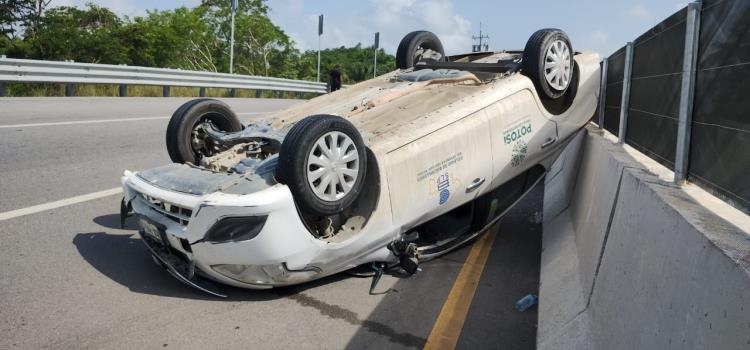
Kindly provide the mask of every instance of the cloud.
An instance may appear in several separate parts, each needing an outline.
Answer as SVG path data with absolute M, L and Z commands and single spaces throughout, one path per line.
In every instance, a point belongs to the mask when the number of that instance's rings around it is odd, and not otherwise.
M 627 15 L 633 18 L 641 20 L 651 20 L 655 17 L 650 10 L 643 5 L 637 4 L 632 7 L 626 11 Z
M 317 48 L 316 37 L 302 34 L 317 30 L 317 15 L 307 14 L 304 11 L 304 4 L 303 0 L 274 0 L 270 7 L 269 16 L 274 24 L 279 25 L 282 30 L 295 42 L 295 46 L 302 51 L 310 49 Z M 283 23 L 290 23 L 295 25 L 280 25 Z
M 169 10 L 184 6 L 190 8 L 200 5 L 201 0 L 175 0 L 147 2 L 138 0 L 52 0 L 48 8 L 63 6 L 68 6 L 80 8 L 86 8 L 87 3 L 92 3 L 98 6 L 107 8 L 119 16 L 127 16 L 131 17 L 140 16 L 145 16 L 148 10 L 156 9 L 161 10 Z
M 401 38 L 406 34 L 414 30 L 428 30 L 433 32 L 438 36 L 449 54 L 469 51 L 471 47 L 471 21 L 455 13 L 452 1 L 443 0 L 370 0 L 372 7 L 372 20 L 368 25 L 379 30 L 383 39 L 383 45 L 387 51 L 394 52 Z
M 67 6 L 81 8 L 81 9 L 86 8 L 87 3 L 92 3 L 98 6 L 107 8 L 118 15 L 126 15 L 131 17 L 138 16 L 142 16 L 146 14 L 146 9 L 139 6 L 131 0 L 109 0 L 105 1 L 101 0 L 53 0 L 50 4 L 48 8 L 63 6 Z
M 375 32 L 380 32 L 380 46 L 390 53 L 395 53 L 398 43 L 404 35 L 415 30 L 428 30 L 434 32 L 441 40 L 447 53 L 453 53 L 469 51 L 471 47 L 471 23 L 465 18 L 457 14 L 450 0 L 374 0 L 350 2 L 328 7 L 321 11 L 319 6 L 307 6 L 299 0 L 272 0 L 268 2 L 271 9 L 270 16 L 273 22 L 281 27 L 296 43 L 300 50 L 317 50 L 317 19 L 320 12 L 324 13 L 324 32 L 321 42 L 322 48 L 328 48 L 344 46 L 350 47 L 360 43 L 365 47 L 373 44 Z

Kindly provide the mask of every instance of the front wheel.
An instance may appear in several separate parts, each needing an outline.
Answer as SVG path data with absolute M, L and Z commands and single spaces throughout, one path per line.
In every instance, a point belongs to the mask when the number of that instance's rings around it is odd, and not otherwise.
M 303 119 L 293 126 L 282 143 L 276 172 L 278 180 L 288 186 L 293 194 L 298 205 L 305 213 L 322 216 L 337 214 L 350 207 L 360 194 L 364 185 L 367 163 L 367 153 L 362 138 L 354 126 L 344 118 L 331 115 L 313 115 Z

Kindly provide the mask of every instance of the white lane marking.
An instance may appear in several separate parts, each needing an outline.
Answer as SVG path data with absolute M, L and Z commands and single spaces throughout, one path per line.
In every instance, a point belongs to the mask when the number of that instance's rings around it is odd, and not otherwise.
M 94 124 L 99 123 L 120 122 L 137 121 L 156 120 L 161 120 L 171 118 L 168 116 L 160 116 L 158 117 L 150 117 L 132 118 L 110 119 L 93 120 L 83 121 L 54 122 L 40 123 L 26 124 L 22 124 L 0 125 L 0 128 L 22 128 L 29 127 L 52 126 L 68 125 L 85 124 Z
M 148 117 L 126 118 L 111 119 L 89 120 L 58 122 L 35 123 L 27 124 L 22 124 L 0 125 L 0 129 L 9 128 L 22 128 L 29 127 L 52 126 L 87 124 L 118 122 L 144 121 L 153 120 L 162 120 L 171 118 L 171 116 L 158 116 L 154 117 Z M 234 113 L 238 115 L 256 115 L 269 113 L 271 112 L 245 112 L 241 113 Z
M 38 213 L 44 211 L 93 200 L 122 193 L 122 188 L 120 187 L 110 189 L 69 198 L 37 205 L 15 210 L 0 213 L 0 221 L 2 221 L 27 215 Z

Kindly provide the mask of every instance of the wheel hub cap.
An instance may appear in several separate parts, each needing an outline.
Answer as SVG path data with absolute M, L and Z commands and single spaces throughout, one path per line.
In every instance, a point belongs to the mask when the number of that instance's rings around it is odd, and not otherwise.
M 337 131 L 333 131 L 325 134 L 316 141 L 309 154 L 306 171 L 309 185 L 317 197 L 325 201 L 335 201 L 340 199 L 350 192 L 358 178 L 359 162 L 358 150 L 350 137 L 343 133 Z
M 568 86 L 570 82 L 571 72 L 571 54 L 567 44 L 561 40 L 556 40 L 551 44 L 546 53 L 545 57 L 544 72 L 547 83 L 553 88 L 559 91 L 565 90 Z

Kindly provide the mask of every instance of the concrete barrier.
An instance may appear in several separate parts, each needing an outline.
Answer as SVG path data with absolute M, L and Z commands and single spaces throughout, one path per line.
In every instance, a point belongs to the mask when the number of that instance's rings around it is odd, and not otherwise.
M 750 349 L 750 218 L 692 184 L 680 187 L 671 184 L 672 172 L 630 147 L 615 144 L 616 139 L 590 126 L 579 134 L 581 141 L 570 144 L 558 161 L 573 165 L 580 156 L 580 166 L 574 172 L 559 164 L 553 165 L 545 184 L 544 234 L 541 273 L 539 320 L 537 343 L 539 349 L 668 349 L 673 348 Z M 556 166 L 564 168 L 553 172 Z

